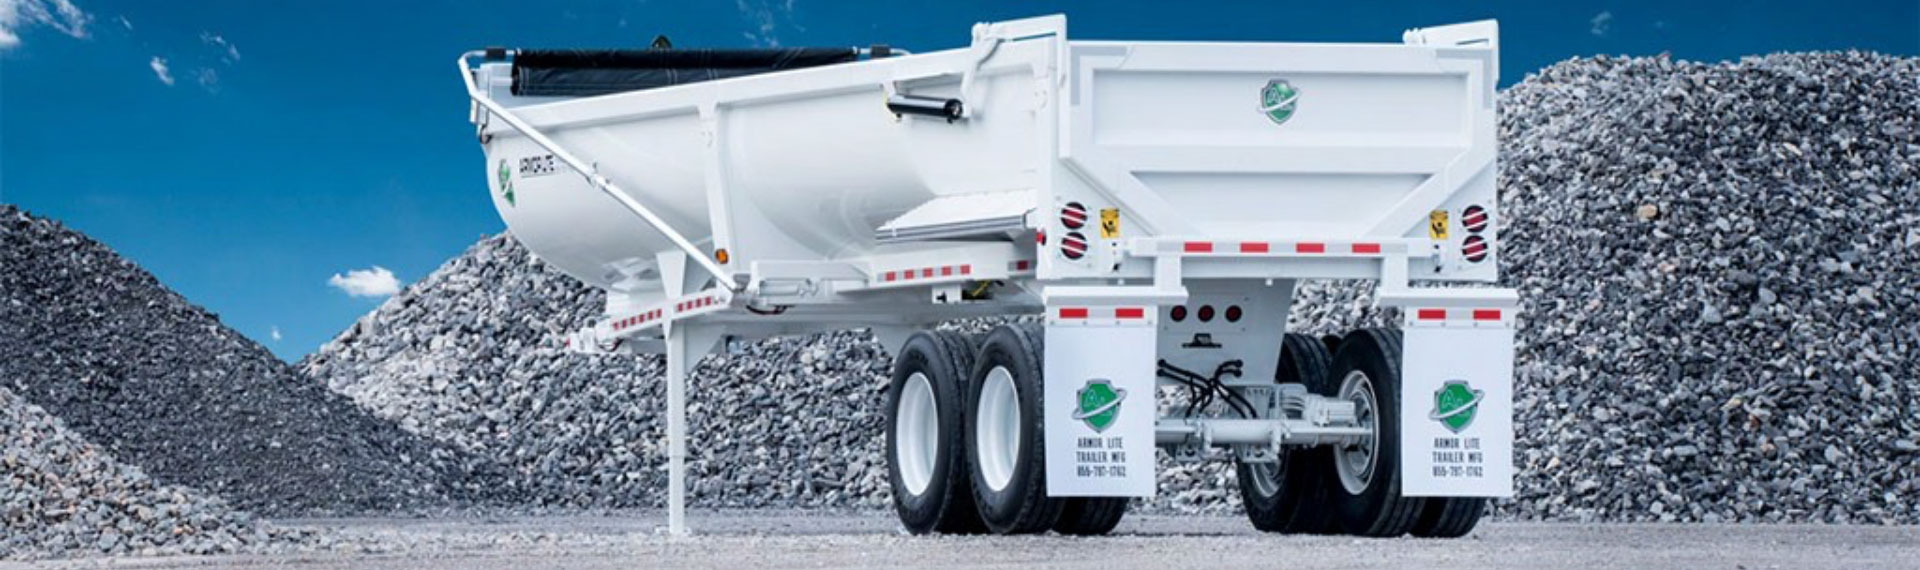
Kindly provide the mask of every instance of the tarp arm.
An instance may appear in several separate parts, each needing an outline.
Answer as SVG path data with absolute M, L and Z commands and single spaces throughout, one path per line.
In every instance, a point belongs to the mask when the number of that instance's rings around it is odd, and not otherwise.
M 475 83 L 468 59 L 484 55 L 483 51 L 470 51 L 458 58 L 457 64 L 470 99 L 523 135 L 583 175 L 596 188 L 616 201 L 643 220 L 671 241 L 717 280 L 719 286 L 738 291 L 739 285 L 735 283 L 732 274 L 699 249 L 683 234 L 671 227 L 652 210 L 631 197 L 607 178 L 599 174 L 596 168 L 574 155 L 481 91 Z

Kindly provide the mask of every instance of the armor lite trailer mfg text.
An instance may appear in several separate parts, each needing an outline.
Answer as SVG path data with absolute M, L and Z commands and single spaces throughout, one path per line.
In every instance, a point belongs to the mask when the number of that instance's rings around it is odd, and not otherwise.
M 687 370 L 723 340 L 867 327 L 894 357 L 886 423 L 890 478 L 897 512 L 909 531 L 1102 534 L 1116 526 L 1132 498 L 1155 494 L 1156 447 L 1180 461 L 1234 460 L 1248 517 L 1263 531 L 1459 537 L 1475 525 L 1488 498 L 1512 494 L 1512 344 L 1517 296 L 1511 289 L 1443 285 L 1495 282 L 1501 218 L 1495 195 L 1497 31 L 1492 21 L 1410 30 L 1399 44 L 1214 43 L 1069 41 L 1064 16 L 975 25 L 968 48 L 917 54 L 882 47 L 737 50 L 484 50 L 459 59 L 495 205 L 517 238 L 548 264 L 608 293 L 604 319 L 565 338 L 570 349 L 591 353 L 665 352 L 668 362 L 669 521 L 673 532 L 684 532 Z M 1320 338 L 1285 331 L 1296 283 L 1314 280 L 1371 280 L 1376 305 L 1401 309 L 1400 325 Z M 933 328 L 947 319 L 1043 314 L 976 337 Z

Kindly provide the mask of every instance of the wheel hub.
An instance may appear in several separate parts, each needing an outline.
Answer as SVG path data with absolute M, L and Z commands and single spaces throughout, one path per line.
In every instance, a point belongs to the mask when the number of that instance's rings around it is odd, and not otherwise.
M 984 377 L 976 417 L 975 434 L 977 461 L 984 483 L 994 491 L 1004 490 L 1010 484 L 1019 451 L 1022 427 L 1018 390 L 1011 373 L 1004 366 L 996 366 Z
M 895 430 L 896 437 L 894 463 L 907 490 L 914 495 L 923 494 L 931 484 L 939 441 L 938 405 L 929 380 L 923 373 L 915 372 L 903 384 L 897 411 Z
M 1355 425 L 1367 429 L 1367 434 L 1355 442 L 1334 447 L 1336 469 L 1342 486 L 1351 494 L 1362 494 L 1370 483 L 1375 471 L 1377 443 L 1379 433 L 1377 397 L 1370 379 L 1364 372 L 1357 370 L 1351 372 L 1343 379 L 1339 394 L 1341 399 L 1354 403 Z

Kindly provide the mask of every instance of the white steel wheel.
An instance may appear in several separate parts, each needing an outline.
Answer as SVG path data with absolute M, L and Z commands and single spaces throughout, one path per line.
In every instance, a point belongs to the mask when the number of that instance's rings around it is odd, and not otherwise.
M 895 432 L 897 439 L 893 460 L 898 467 L 903 484 L 914 495 L 924 494 L 931 482 L 940 441 L 939 409 L 931 383 L 924 373 L 914 372 L 902 387 L 896 418 Z
M 1326 487 L 1332 485 L 1331 446 L 1287 446 L 1278 450 L 1273 462 L 1263 463 L 1236 461 L 1243 509 L 1256 529 L 1268 532 L 1291 533 L 1323 533 L 1332 530 L 1330 507 Z M 1333 357 L 1321 339 L 1296 333 L 1284 335 L 1275 375 L 1276 384 L 1301 384 L 1311 393 L 1328 397 L 1337 396 L 1337 387 L 1328 372 Z
M 973 342 L 969 337 L 952 331 L 924 331 L 911 336 L 897 352 L 888 392 L 887 451 L 889 483 L 896 512 L 907 531 L 914 534 L 940 533 L 973 533 L 985 530 L 972 501 L 972 482 L 967 470 L 965 450 L 964 386 L 972 370 Z
M 1361 329 L 1348 334 L 1334 357 L 1331 377 L 1340 379 L 1337 396 L 1356 405 L 1357 422 L 1368 434 L 1358 441 L 1335 446 L 1333 451 L 1334 475 L 1340 484 L 1326 486 L 1332 495 L 1340 528 L 1351 534 L 1374 537 L 1392 537 L 1406 534 L 1418 520 L 1425 499 L 1403 496 L 1401 488 L 1402 473 L 1399 460 L 1401 360 L 1401 333 L 1388 329 Z
M 1371 379 L 1362 370 L 1353 370 L 1342 380 L 1339 398 L 1353 402 L 1356 406 L 1356 422 L 1370 432 L 1360 442 L 1336 446 L 1334 451 L 1336 470 L 1341 484 L 1349 493 L 1359 494 L 1365 491 L 1372 480 L 1377 466 L 1377 444 L 1379 440 L 1378 403 Z
M 997 326 L 981 341 L 974 371 L 968 382 L 966 446 L 974 503 L 987 530 L 996 534 L 1024 534 L 1048 531 L 1060 518 L 1066 501 L 1047 495 L 1043 412 L 1043 330 L 1036 322 Z
M 977 443 L 975 452 L 983 482 L 994 491 L 1004 491 L 1011 481 L 1020 449 L 1020 442 L 1022 433 L 1019 392 L 1012 375 L 1004 366 L 996 366 L 989 371 L 983 380 L 974 429 Z
M 1281 492 L 1282 488 L 1280 479 L 1284 472 L 1281 468 L 1286 460 L 1285 455 L 1283 454 L 1270 463 L 1251 463 L 1246 466 L 1250 476 L 1248 480 L 1260 496 L 1273 496 Z

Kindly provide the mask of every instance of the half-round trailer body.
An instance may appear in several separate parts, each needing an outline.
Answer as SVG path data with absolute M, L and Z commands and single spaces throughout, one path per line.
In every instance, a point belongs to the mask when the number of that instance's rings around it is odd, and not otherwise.
M 472 71 L 477 87 L 685 236 L 702 258 L 715 259 L 736 276 L 751 272 L 755 261 L 850 263 L 876 279 L 885 273 L 875 257 L 911 251 L 929 239 L 1007 240 L 1026 230 L 1057 237 L 1032 258 L 1041 279 L 1138 279 L 1152 276 L 1151 262 L 1131 249 L 1129 239 L 1401 241 L 1430 251 L 1411 251 L 1410 279 L 1489 282 L 1496 278 L 1498 214 L 1494 193 L 1496 49 L 1490 23 L 1412 32 L 1399 44 L 1206 43 L 1066 41 L 1061 17 L 979 26 L 969 48 L 866 60 L 605 95 L 572 98 L 515 97 L 512 63 L 490 60 Z M 495 205 L 519 240 L 553 266 L 589 284 L 617 292 L 658 290 L 657 254 L 684 249 L 493 112 L 476 108 Z M 1328 263 L 1296 271 L 1255 264 L 1190 269 L 1202 278 L 1368 278 L 1378 272 L 1365 264 Z M 958 120 L 893 112 L 888 103 L 896 96 L 963 101 L 966 115 Z M 1058 210 L 1073 203 L 1084 206 L 1087 227 L 1064 226 Z M 1094 230 L 1101 214 L 1111 215 L 1113 232 Z
M 1035 75 L 988 65 L 973 88 L 983 98 L 971 102 L 992 109 L 956 122 L 896 115 L 887 109 L 888 84 L 916 96 L 958 97 L 965 50 L 948 52 L 881 59 L 572 100 L 519 99 L 507 93 L 512 77 L 507 63 L 486 63 L 478 71 L 483 87 L 563 147 L 588 150 L 581 158 L 711 255 L 724 247 L 731 267 L 744 268 L 756 259 L 823 260 L 859 256 L 875 248 L 874 228 L 934 198 L 947 195 L 1034 187 L 1040 162 L 1047 159 L 1039 137 Z M 485 147 L 494 204 L 515 236 L 546 262 L 593 286 L 618 290 L 637 288 L 651 280 L 655 253 L 675 249 L 667 239 L 528 138 L 503 124 L 485 127 L 491 138 Z M 732 215 L 718 217 L 710 205 L 725 201 Z M 723 239 L 716 240 L 716 225 L 732 226 Z M 926 72 L 930 65 L 953 71 L 951 75 Z M 1009 49 L 1038 52 L 1038 44 Z

